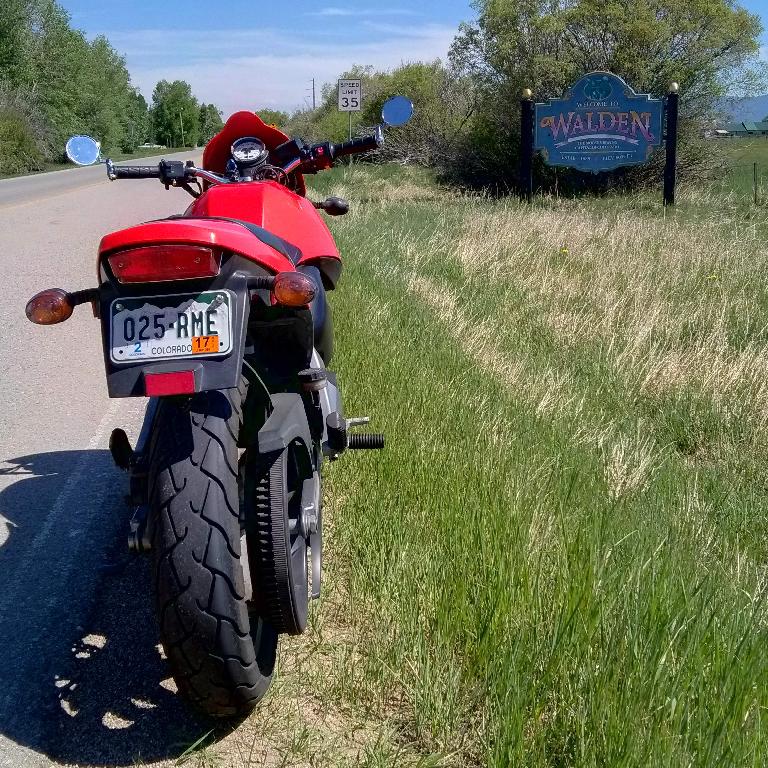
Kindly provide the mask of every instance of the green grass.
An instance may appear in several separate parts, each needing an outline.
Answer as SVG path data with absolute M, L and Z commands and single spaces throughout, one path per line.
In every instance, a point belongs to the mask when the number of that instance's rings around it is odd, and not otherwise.
M 719 183 L 715 185 L 715 189 L 722 194 L 732 193 L 741 201 L 754 199 L 754 164 L 757 163 L 758 200 L 762 204 L 768 204 L 768 136 L 749 139 L 733 139 L 717 140 L 717 146 L 725 157 L 726 167 L 726 173 Z
M 348 415 L 370 415 L 389 440 L 384 453 L 347 456 L 327 473 L 331 589 L 317 616 L 334 608 L 336 665 L 313 681 L 317 695 L 367 723 L 386 724 L 391 739 L 358 755 L 356 765 L 427 764 L 465 766 L 761 766 L 768 763 L 765 721 L 768 696 L 766 577 L 768 442 L 768 329 L 766 222 L 697 190 L 681 190 L 679 209 L 665 212 L 653 202 L 542 200 L 533 206 L 461 196 L 436 188 L 428 176 L 412 169 L 354 167 L 317 177 L 315 192 L 348 195 L 353 212 L 331 225 L 345 259 L 345 273 L 333 301 L 338 371 Z M 410 757 L 388 757 L 399 744 Z

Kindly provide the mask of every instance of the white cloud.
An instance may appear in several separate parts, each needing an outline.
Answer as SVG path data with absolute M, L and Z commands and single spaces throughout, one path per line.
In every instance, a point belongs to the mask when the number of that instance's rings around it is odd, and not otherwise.
M 322 83 L 335 81 L 338 75 L 356 65 L 373 65 L 376 69 L 387 70 L 407 62 L 432 60 L 445 57 L 456 32 L 455 28 L 434 24 L 413 26 L 402 30 L 398 26 L 366 23 L 367 41 L 346 43 L 336 33 L 313 33 L 313 39 L 294 39 L 277 29 L 240 30 L 174 31 L 174 39 L 184 40 L 184 60 L 179 60 L 178 52 L 167 48 L 168 30 L 148 30 L 107 34 L 113 45 L 125 55 L 133 81 L 149 100 L 158 80 L 182 79 L 188 81 L 199 100 L 219 105 L 227 116 L 236 110 L 263 107 L 293 109 L 304 104 L 312 78 L 316 79 L 319 94 Z
M 317 11 L 309 12 L 305 15 L 309 16 L 326 17 L 370 17 L 415 16 L 424 15 L 410 9 L 391 8 L 359 9 L 333 7 L 326 7 Z
M 327 7 L 315 12 L 312 12 L 305 14 L 311 16 L 334 17 L 344 17 L 354 15 L 351 10 L 334 7 Z

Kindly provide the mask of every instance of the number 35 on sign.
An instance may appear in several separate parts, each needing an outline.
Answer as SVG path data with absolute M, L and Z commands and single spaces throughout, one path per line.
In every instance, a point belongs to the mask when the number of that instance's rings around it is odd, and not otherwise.
M 362 97 L 362 84 L 361 80 L 338 80 L 338 110 L 342 112 L 356 112 L 361 111 Z

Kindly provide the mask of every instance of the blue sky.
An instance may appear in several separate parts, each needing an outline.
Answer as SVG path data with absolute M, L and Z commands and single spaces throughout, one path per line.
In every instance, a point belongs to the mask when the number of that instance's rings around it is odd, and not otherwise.
M 59 0 L 71 15 L 73 25 L 92 36 L 103 32 L 126 58 L 134 82 L 149 99 L 154 85 L 160 79 L 186 79 L 200 100 L 218 104 L 227 115 L 236 109 L 266 107 L 292 108 L 302 105 L 311 94 L 311 79 L 315 77 L 318 85 L 332 81 L 352 64 L 369 64 L 388 69 L 404 61 L 427 60 L 445 56 L 459 23 L 474 17 L 468 0 L 383 0 L 373 3 L 368 0 L 291 0 L 287 2 L 265 2 L 258 0 L 223 0 L 201 3 L 191 0 L 131 0 L 117 3 L 100 0 Z
M 296 108 L 311 98 L 311 78 L 316 77 L 317 83 L 330 82 L 353 64 L 372 64 L 379 68 L 391 68 L 405 61 L 428 60 L 445 56 L 460 22 L 474 17 L 469 0 L 356 0 L 291 0 L 287 2 L 264 2 L 260 0 L 223 0 L 201 3 L 194 0 L 59 0 L 72 16 L 73 24 L 92 36 L 103 32 L 125 57 L 134 82 L 149 100 L 155 83 L 161 79 L 186 79 L 200 100 L 217 104 L 226 112 L 263 107 Z M 768 29 L 768 0 L 742 0 L 742 5 L 761 16 Z M 768 34 L 762 42 L 768 53 Z

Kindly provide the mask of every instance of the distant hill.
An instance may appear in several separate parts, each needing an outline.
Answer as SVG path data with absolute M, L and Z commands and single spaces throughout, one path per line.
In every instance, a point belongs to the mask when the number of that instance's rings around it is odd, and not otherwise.
M 768 93 L 761 96 L 743 99 L 731 105 L 728 110 L 733 120 L 740 121 L 760 121 L 768 115 Z

